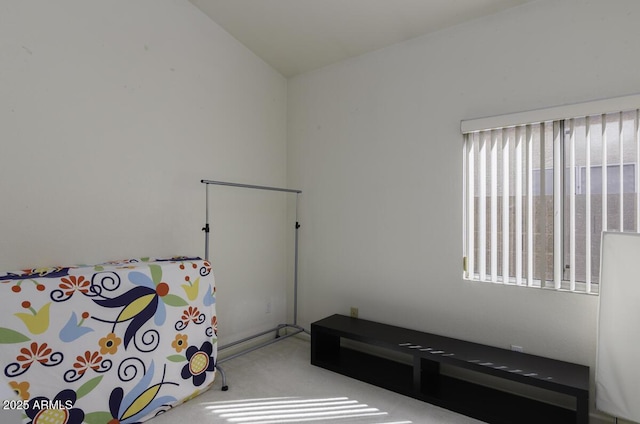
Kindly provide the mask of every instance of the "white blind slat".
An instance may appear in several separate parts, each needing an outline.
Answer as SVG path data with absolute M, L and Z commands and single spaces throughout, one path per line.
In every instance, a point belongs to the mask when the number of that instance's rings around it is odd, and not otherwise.
M 621 111 L 619 114 L 619 137 L 618 141 L 619 153 L 619 203 L 620 201 L 619 225 L 620 231 L 623 232 L 624 230 L 624 166 L 624 141 L 623 118 L 623 114 Z
M 509 248 L 509 183 L 509 138 L 507 130 L 502 130 L 502 137 L 503 142 L 502 149 L 502 185 L 503 189 L 502 198 L 502 243 L 503 247 L 502 254 L 502 278 L 505 283 L 509 282 L 509 257 L 510 253 Z
M 479 167 L 478 172 L 479 176 L 478 199 L 478 263 L 479 277 L 482 281 L 486 279 L 486 177 L 487 173 L 486 169 L 487 155 L 487 137 L 486 132 L 480 133 L 479 148 Z
M 569 270 L 570 278 L 569 276 L 570 290 L 575 291 L 576 279 L 576 236 L 575 232 L 576 228 L 576 164 L 575 137 L 575 120 L 569 120 L 570 128 L 569 159 L 569 201 L 570 205 L 569 216 Z
M 534 282 L 533 279 L 534 248 L 533 237 L 534 236 L 533 227 L 534 218 L 533 211 L 533 132 L 531 126 L 527 124 L 526 131 L 526 155 L 526 193 L 527 211 L 526 215 L 527 219 L 527 227 L 526 231 L 527 237 L 527 285 L 532 287 Z
M 467 268 L 468 260 L 469 244 L 468 223 L 469 216 L 468 193 L 468 177 L 469 173 L 468 158 L 468 150 L 470 142 L 469 140 L 470 136 L 469 134 L 463 134 L 463 151 L 462 155 L 463 169 L 463 182 L 464 188 L 462 197 L 463 211 L 463 278 L 469 278 L 468 267 Z
M 591 124 L 590 117 L 586 117 L 585 128 L 586 133 L 585 136 L 586 149 L 585 156 L 586 167 L 585 178 L 586 203 L 585 210 L 585 256 L 586 292 L 591 293 L 591 211 Z
M 522 285 L 522 258 L 523 254 L 522 243 L 523 210 L 522 205 L 522 166 L 523 134 L 522 127 L 516 127 L 515 163 L 515 253 L 516 269 L 515 276 L 517 285 Z
M 467 197 L 468 217 L 467 224 L 468 234 L 467 271 L 470 278 L 474 278 L 475 268 L 474 258 L 475 248 L 475 197 L 475 180 L 475 166 L 474 149 L 473 134 L 469 134 L 468 151 L 468 162 Z
M 540 179 L 539 183 L 540 189 L 541 203 L 540 201 L 541 209 L 539 231 L 543 241 L 546 245 L 547 218 L 546 209 L 546 128 L 546 124 L 543 122 L 540 126 L 540 160 L 539 165 L 540 171 L 539 175 Z M 541 264 L 540 287 L 546 287 L 546 275 L 548 262 L 547 261 L 546 247 L 541 254 Z
M 491 152 L 491 158 L 490 162 L 491 170 L 491 280 L 497 283 L 499 274 L 498 267 L 498 194 L 498 135 L 497 131 L 492 131 Z
M 553 233 L 554 247 L 553 255 L 554 261 L 554 286 L 557 290 L 561 288 L 563 273 L 562 243 L 563 239 L 563 230 L 562 209 L 563 205 L 562 182 L 562 146 L 560 141 L 561 135 L 559 122 L 554 122 L 553 159 L 554 166 L 553 173 L 553 187 L 554 199 L 553 203 L 554 213 L 554 229 Z
M 608 208 L 607 177 L 607 169 L 608 171 L 607 162 L 607 134 L 606 130 L 607 126 L 607 118 L 604 113 L 601 117 L 602 141 L 602 163 L 601 167 L 602 171 L 601 181 L 602 185 L 602 231 L 607 231 L 608 227 Z

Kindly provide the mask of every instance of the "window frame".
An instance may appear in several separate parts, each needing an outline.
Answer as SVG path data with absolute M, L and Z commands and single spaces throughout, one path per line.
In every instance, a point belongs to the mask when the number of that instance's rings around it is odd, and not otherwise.
M 573 191 L 577 191 L 576 184 L 582 180 L 581 167 L 574 162 L 569 165 L 573 178 L 565 173 L 567 167 L 565 121 L 570 123 L 570 143 L 575 143 L 573 128 L 575 120 L 584 117 L 603 116 L 613 113 L 620 113 L 620 131 L 622 135 L 622 111 L 634 110 L 636 112 L 634 134 L 637 144 L 636 162 L 619 161 L 622 167 L 620 183 L 624 193 L 624 178 L 627 165 L 631 165 L 635 171 L 633 185 L 638 198 L 635 213 L 637 217 L 636 232 L 640 232 L 640 176 L 638 170 L 640 163 L 640 95 L 628 96 L 504 115 L 461 121 L 461 131 L 464 137 L 463 162 L 463 278 L 467 280 L 488 282 L 597 295 L 599 291 L 599 282 L 591 283 L 590 264 L 586 268 L 584 281 L 576 281 L 574 269 L 569 269 L 569 279 L 565 274 L 565 259 L 567 252 L 565 245 L 565 209 L 566 187 L 565 178 L 569 178 L 573 184 Z M 516 138 L 521 137 L 529 141 L 529 132 L 532 125 L 540 125 L 543 130 L 548 123 L 553 123 L 553 205 L 554 210 L 553 217 L 554 234 L 553 247 L 553 283 L 550 287 L 545 277 L 546 265 L 543 269 L 543 278 L 534 279 L 531 262 L 532 255 L 523 258 L 520 250 L 516 255 L 515 266 L 510 260 L 496 276 L 497 264 L 495 260 L 496 253 L 491 253 L 491 270 L 489 275 L 483 265 L 487 263 L 487 249 L 480 249 L 477 269 L 475 255 L 468 255 L 475 247 L 475 234 L 474 221 L 469 218 L 477 213 L 487 214 L 486 182 L 484 177 L 478 182 L 482 187 L 477 212 L 474 205 L 476 194 L 474 184 L 475 174 L 483 172 L 486 177 L 486 163 L 497 148 L 492 140 L 494 131 L 504 131 L 505 128 L 516 127 Z M 523 211 L 532 204 L 526 204 L 526 199 L 532 197 L 532 186 L 528 183 L 528 197 L 521 198 L 522 192 L 518 189 L 516 205 L 521 205 L 515 215 L 518 222 L 517 229 L 524 225 L 531 225 L 527 217 L 531 215 L 531 210 Z M 494 214 L 491 212 L 491 231 L 479 230 L 478 245 L 486 247 L 486 237 L 496 237 Z M 474 159 L 474 142 L 467 139 L 477 133 L 482 138 L 479 150 L 481 159 Z M 519 166 L 526 166 L 528 180 L 533 174 L 530 156 L 525 155 L 526 160 L 519 159 L 515 162 Z M 575 255 L 575 221 L 571 221 L 570 226 L 574 231 L 569 247 L 570 255 Z M 503 278 L 504 270 L 511 266 L 516 267 L 515 277 Z M 617 166 L 606 162 L 599 165 L 588 164 L 590 168 Z M 532 248 L 531 240 L 525 240 L 517 244 L 521 249 L 526 242 L 528 250 Z M 570 204 L 569 220 L 575 214 L 575 204 Z M 526 259 L 527 276 L 523 275 L 521 267 Z M 497 162 L 492 162 L 491 173 L 493 179 Z M 547 191 L 541 181 L 537 189 Z M 537 170 L 543 175 L 548 168 L 542 168 Z M 569 195 L 570 202 L 575 202 L 575 195 Z M 488 225 L 487 217 L 478 221 Z M 494 201 L 496 194 L 492 192 L 490 199 Z M 587 118 L 585 129 L 591 125 Z M 524 148 L 530 148 L 530 144 L 524 144 Z M 526 234 L 532 234 L 531 226 Z M 575 265 L 575 257 L 569 262 Z M 624 214 L 620 208 L 621 221 Z M 522 233 L 518 233 L 519 239 L 522 240 Z M 498 246 L 493 241 L 489 246 Z M 523 147 L 518 139 L 519 149 Z M 576 160 L 573 154 L 569 160 Z M 477 161 L 479 169 L 474 168 Z M 601 142 L 606 145 L 606 139 Z M 491 189 L 495 190 L 493 183 Z

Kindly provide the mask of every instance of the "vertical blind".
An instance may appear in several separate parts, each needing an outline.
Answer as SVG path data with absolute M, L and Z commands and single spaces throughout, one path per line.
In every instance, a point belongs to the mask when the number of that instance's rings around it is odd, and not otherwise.
M 464 277 L 468 279 L 524 286 L 560 289 L 576 292 L 597 293 L 600 263 L 599 256 L 602 231 L 638 232 L 640 228 L 640 173 L 638 167 L 640 160 L 640 110 L 636 108 L 626 111 L 576 116 L 568 118 L 533 121 L 522 124 L 477 128 L 482 122 L 492 123 L 491 119 L 463 123 L 464 145 Z

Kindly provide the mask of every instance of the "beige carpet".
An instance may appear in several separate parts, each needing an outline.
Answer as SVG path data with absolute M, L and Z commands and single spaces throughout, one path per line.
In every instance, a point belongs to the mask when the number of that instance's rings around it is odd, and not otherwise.
M 229 391 L 220 391 L 221 381 L 220 375 L 209 391 L 151 420 L 151 424 L 241 423 L 260 424 L 282 423 L 389 424 L 471 424 L 480 422 L 423 402 L 419 401 L 310 365 L 310 344 L 307 337 L 301 338 L 292 337 L 223 363 L 223 368 L 226 372 Z

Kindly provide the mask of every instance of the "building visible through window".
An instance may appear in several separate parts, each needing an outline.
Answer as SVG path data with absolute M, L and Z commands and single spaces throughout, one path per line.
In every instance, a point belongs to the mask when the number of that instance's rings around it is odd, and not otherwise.
M 637 232 L 640 218 L 638 193 L 639 179 L 637 169 L 640 156 L 638 122 L 639 110 L 631 111 L 471 131 L 464 134 L 465 204 L 465 279 L 598 293 L 600 243 L 602 230 Z

